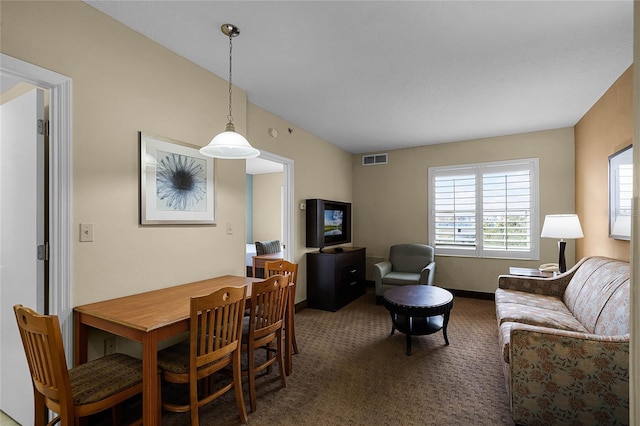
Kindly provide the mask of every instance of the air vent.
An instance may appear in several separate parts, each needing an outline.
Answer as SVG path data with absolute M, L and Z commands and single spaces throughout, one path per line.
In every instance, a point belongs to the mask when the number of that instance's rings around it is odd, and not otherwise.
M 365 166 L 376 165 L 387 164 L 388 162 L 388 155 L 389 154 L 385 153 L 384 154 L 366 155 L 362 156 L 362 165 Z

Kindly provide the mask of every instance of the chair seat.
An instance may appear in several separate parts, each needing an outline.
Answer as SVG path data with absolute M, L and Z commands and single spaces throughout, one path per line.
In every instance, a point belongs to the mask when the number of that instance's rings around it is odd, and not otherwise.
M 94 403 L 103 400 L 124 390 L 132 387 L 142 382 L 142 360 L 120 353 L 114 353 L 70 369 L 69 376 L 73 398 L 76 405 L 84 405 Z
M 383 277 L 382 282 L 383 285 L 413 285 L 419 282 L 420 278 L 420 273 L 400 272 L 391 272 Z
M 157 359 L 158 366 L 161 370 L 170 372 L 174 374 L 188 374 L 189 370 L 190 342 L 187 340 L 168 347 L 158 352 Z

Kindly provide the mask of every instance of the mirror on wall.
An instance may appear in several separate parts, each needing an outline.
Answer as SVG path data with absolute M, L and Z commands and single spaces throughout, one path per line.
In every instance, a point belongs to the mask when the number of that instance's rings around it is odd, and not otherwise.
M 631 234 L 632 201 L 633 191 L 633 151 L 632 144 L 626 147 L 609 156 L 609 237 L 621 240 L 630 240 Z

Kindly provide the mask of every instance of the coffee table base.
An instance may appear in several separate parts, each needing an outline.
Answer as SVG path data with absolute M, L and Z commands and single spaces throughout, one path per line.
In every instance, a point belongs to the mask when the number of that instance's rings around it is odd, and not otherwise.
M 442 315 L 427 317 L 412 317 L 391 313 L 392 324 L 391 335 L 393 335 L 396 329 L 406 335 L 406 354 L 411 356 L 411 335 L 426 335 L 433 334 L 441 330 L 442 330 L 446 345 L 450 345 L 447 334 L 447 326 L 450 314 L 448 311 L 446 314 Z
M 406 335 L 406 354 L 411 356 L 411 336 L 432 334 L 442 330 L 446 345 L 449 345 L 447 334 L 447 327 L 453 303 L 453 294 L 446 290 L 435 286 L 419 285 L 404 285 L 387 290 L 383 296 L 385 306 L 390 313 L 392 321 L 391 335 L 396 329 Z

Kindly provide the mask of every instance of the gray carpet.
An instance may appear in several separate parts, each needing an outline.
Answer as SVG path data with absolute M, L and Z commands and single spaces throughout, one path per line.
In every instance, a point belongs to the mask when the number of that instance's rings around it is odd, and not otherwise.
M 367 294 L 335 313 L 309 309 L 296 313 L 296 332 L 300 353 L 294 356 L 294 371 L 288 378 L 287 387 L 282 389 L 276 370 L 264 377 L 257 379 L 257 410 L 249 415 L 249 424 L 257 425 L 513 425 L 498 354 L 496 325 L 493 301 L 456 297 L 448 328 L 449 346 L 445 346 L 442 333 L 413 337 L 412 356 L 405 356 L 405 336 L 398 332 L 390 337 L 390 316 L 383 306 L 375 304 L 374 290 L 368 289 Z M 233 425 L 240 424 L 232 391 L 200 410 L 200 423 L 204 425 Z M 189 425 L 189 414 L 163 413 L 163 425 Z M 249 411 L 248 390 L 245 382 L 244 391 L 246 404 Z

